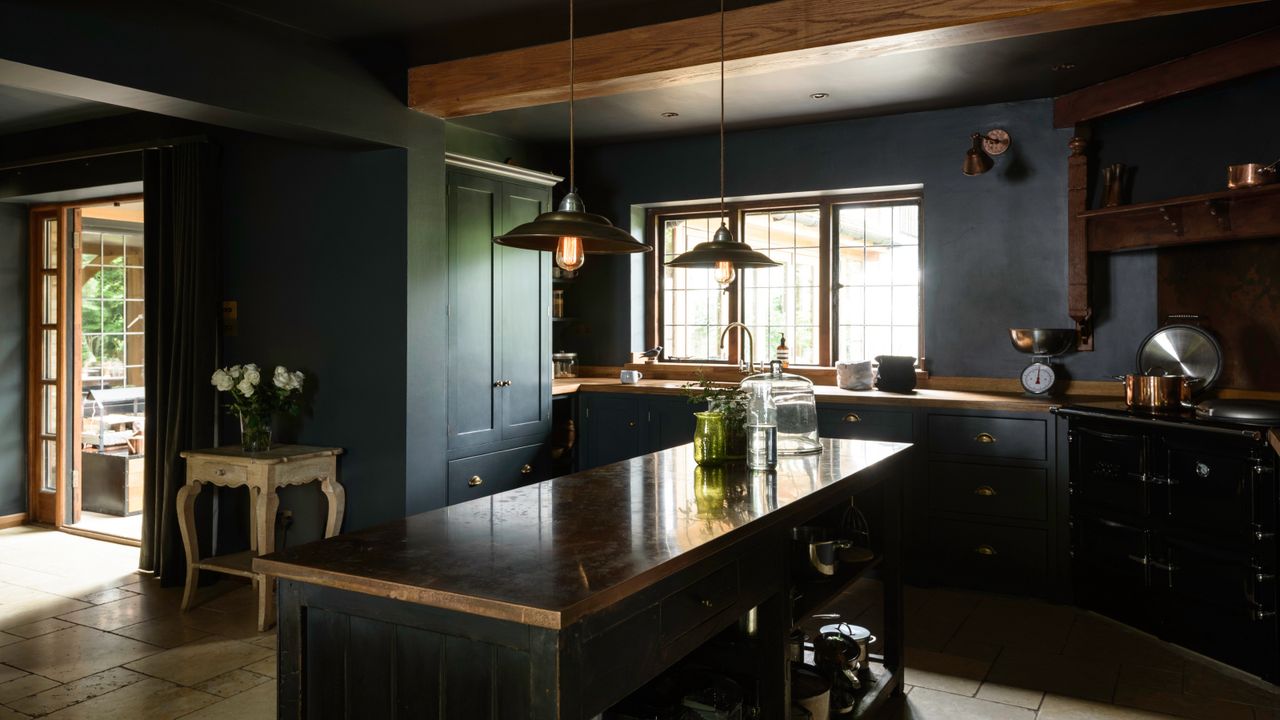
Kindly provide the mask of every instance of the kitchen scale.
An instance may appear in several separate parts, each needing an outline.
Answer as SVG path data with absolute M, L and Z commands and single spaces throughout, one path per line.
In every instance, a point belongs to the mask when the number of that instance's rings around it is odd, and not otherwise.
M 1020 375 L 1020 381 L 1026 394 L 1037 397 L 1048 396 L 1065 387 L 1067 383 L 1065 368 L 1054 359 L 1070 350 L 1076 340 L 1076 331 L 1072 329 L 1056 329 L 1034 328 L 1032 329 L 1010 329 L 1011 341 L 1015 349 L 1031 356 L 1031 363 L 1023 369 Z

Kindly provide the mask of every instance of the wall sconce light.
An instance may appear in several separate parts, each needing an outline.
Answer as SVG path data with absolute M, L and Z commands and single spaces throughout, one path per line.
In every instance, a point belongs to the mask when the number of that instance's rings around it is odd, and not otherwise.
M 971 137 L 972 145 L 966 154 L 962 170 L 965 175 L 973 176 L 982 174 L 990 170 L 994 164 L 993 156 L 1002 154 L 1009 148 L 1011 141 L 1009 134 L 1005 131 L 999 128 L 990 130 L 986 135 L 973 133 Z

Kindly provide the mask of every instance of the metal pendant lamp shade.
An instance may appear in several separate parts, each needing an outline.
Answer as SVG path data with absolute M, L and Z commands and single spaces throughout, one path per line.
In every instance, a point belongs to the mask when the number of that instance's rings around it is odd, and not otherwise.
M 726 288 L 736 277 L 735 269 L 774 267 L 781 265 L 766 255 L 753 249 L 747 243 L 736 240 L 722 219 L 722 223 L 710 241 L 703 242 L 665 263 L 667 267 L 688 268 L 714 268 L 717 272 L 716 280 Z M 724 2 L 721 0 L 720 9 L 720 119 L 719 130 L 720 152 L 720 196 L 721 216 L 724 217 L 725 193 L 725 142 L 724 79 L 725 55 Z
M 614 225 L 604 216 L 585 212 L 585 206 L 576 192 L 571 192 L 564 197 L 557 210 L 540 214 L 534 220 L 517 226 L 507 233 L 493 238 L 495 243 L 514 248 L 554 252 L 561 237 L 580 237 L 583 252 L 590 254 L 615 254 L 645 252 L 650 251 L 650 247 Z
M 522 249 L 555 252 L 555 263 L 565 270 L 577 270 L 584 264 L 586 254 L 619 254 L 649 252 L 652 248 L 612 224 L 606 217 L 586 212 L 584 204 L 577 193 L 575 170 L 576 161 L 575 142 L 575 69 L 574 0 L 569 0 L 569 47 L 570 51 L 569 76 L 569 191 L 556 210 L 539 214 L 534 220 L 517 226 L 507 233 L 493 238 L 495 244 Z
M 777 262 L 743 242 L 735 240 L 726 226 L 722 224 L 710 241 L 700 243 L 690 250 L 664 263 L 670 267 L 693 268 L 710 268 L 721 262 L 729 262 L 736 268 L 758 268 L 779 266 Z

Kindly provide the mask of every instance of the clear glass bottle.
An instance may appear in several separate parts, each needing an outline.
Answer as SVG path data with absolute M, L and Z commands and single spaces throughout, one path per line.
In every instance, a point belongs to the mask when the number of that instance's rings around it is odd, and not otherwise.
M 742 388 L 754 393 L 754 384 L 768 384 L 770 395 L 776 408 L 777 448 L 778 455 L 802 455 L 822 452 L 818 437 L 816 405 L 812 381 L 802 376 L 783 372 L 780 361 L 773 360 L 769 372 L 750 376 L 742 381 Z
M 777 411 L 771 393 L 772 385 L 765 383 L 755 383 L 751 386 L 751 391 L 745 428 L 747 444 L 746 452 L 747 468 L 754 470 L 766 470 L 776 467 L 777 459 Z

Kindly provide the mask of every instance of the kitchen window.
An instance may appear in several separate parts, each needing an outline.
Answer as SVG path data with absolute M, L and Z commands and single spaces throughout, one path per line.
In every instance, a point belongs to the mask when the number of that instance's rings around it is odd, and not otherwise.
M 735 236 L 782 264 L 777 268 L 741 270 L 727 290 L 717 285 L 710 270 L 669 268 L 663 263 L 711 237 L 720 223 L 719 206 L 649 210 L 648 230 L 657 252 L 648 273 L 650 291 L 647 342 L 664 347 L 663 360 L 690 362 L 725 362 L 738 357 L 738 333 L 731 334 L 721 350 L 718 335 L 729 322 L 741 321 L 752 330 L 756 360 L 770 359 L 784 336 L 795 365 L 830 366 L 837 360 L 870 359 L 882 354 L 921 356 L 920 196 L 899 193 L 776 201 L 748 201 L 726 205 L 725 218 Z

